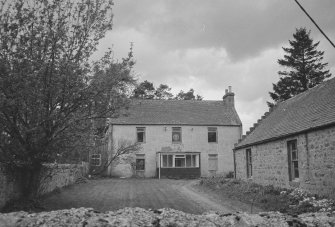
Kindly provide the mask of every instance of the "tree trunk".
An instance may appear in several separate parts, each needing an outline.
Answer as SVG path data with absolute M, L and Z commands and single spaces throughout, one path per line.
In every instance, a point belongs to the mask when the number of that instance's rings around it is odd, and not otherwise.
M 42 166 L 40 165 L 36 165 L 32 167 L 26 167 L 20 168 L 20 174 L 21 180 L 20 178 L 21 186 L 21 195 L 22 199 L 33 199 L 37 197 L 38 195 L 38 191 L 40 184 L 40 176 L 42 168 Z

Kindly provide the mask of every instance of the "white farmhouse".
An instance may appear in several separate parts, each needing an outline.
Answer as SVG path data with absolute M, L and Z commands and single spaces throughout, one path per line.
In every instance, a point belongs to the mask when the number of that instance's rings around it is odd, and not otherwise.
M 225 174 L 234 170 L 233 151 L 234 144 L 241 138 L 242 129 L 242 125 L 234 106 L 234 93 L 227 89 L 222 101 L 215 101 L 179 100 L 132 100 L 129 107 L 126 112 L 117 118 L 109 119 L 109 158 L 113 154 L 116 144 L 126 141 L 139 142 L 142 147 L 140 151 L 133 155 L 133 160 L 131 164 L 128 159 L 122 160 L 108 167 L 107 175 L 121 177 L 130 177 L 134 175 L 145 177 L 189 178 L 219 174 Z

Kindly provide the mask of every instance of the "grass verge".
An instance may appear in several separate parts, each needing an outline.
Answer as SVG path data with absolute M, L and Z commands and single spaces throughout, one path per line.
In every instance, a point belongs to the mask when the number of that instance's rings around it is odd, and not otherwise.
M 310 194 L 298 188 L 294 189 L 288 189 L 276 188 L 270 185 L 268 186 L 264 186 L 251 182 L 244 181 L 223 177 L 212 177 L 208 178 L 202 178 L 199 183 L 199 186 L 209 189 L 221 197 L 229 197 L 260 208 L 266 211 L 277 211 L 292 215 L 296 215 L 308 212 L 329 211 L 335 211 L 335 204 L 333 200 Z

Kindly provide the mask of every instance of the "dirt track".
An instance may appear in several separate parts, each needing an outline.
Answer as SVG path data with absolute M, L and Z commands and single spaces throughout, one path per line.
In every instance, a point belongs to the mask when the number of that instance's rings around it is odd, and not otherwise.
M 224 212 L 245 211 L 250 211 L 250 206 L 227 198 L 219 198 L 207 191 L 202 191 L 193 186 L 197 181 L 186 180 L 154 179 L 103 179 L 101 180 L 92 180 L 87 183 L 75 185 L 65 189 L 62 189 L 61 193 L 52 195 L 46 198 L 43 202 L 44 207 L 48 210 L 66 209 L 74 207 L 91 207 L 100 211 L 116 210 L 126 207 L 139 207 L 148 209 L 171 208 L 194 214 L 199 214 L 211 210 L 219 210 Z

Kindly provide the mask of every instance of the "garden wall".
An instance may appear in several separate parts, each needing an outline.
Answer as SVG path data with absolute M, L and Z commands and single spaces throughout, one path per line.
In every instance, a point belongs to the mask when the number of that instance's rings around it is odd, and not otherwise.
M 44 164 L 41 175 L 41 185 L 39 190 L 39 194 L 42 195 L 52 191 L 59 188 L 75 183 L 79 177 L 87 175 L 88 171 L 88 163 L 83 162 L 82 164 Z M 20 195 L 20 186 L 18 178 L 15 174 L 11 173 L 6 173 L 5 168 L 0 165 L 0 209 L 5 205 L 7 201 L 18 198 Z

